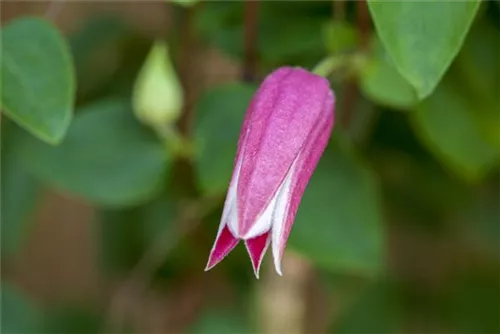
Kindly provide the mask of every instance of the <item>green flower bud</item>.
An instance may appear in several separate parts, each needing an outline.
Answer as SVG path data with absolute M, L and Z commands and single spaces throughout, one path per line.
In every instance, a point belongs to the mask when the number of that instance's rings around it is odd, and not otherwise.
M 171 60 L 168 54 L 168 48 L 166 43 L 161 41 L 156 41 L 151 49 L 141 70 L 136 80 L 133 95 L 133 107 L 135 115 L 144 123 L 155 128 L 163 127 L 176 121 L 180 116 L 183 106 L 183 90 L 172 64 Z

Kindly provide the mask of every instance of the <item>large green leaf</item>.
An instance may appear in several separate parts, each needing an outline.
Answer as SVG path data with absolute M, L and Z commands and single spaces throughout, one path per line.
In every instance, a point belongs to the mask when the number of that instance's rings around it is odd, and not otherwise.
M 1 181 L 0 185 L 1 211 L 1 250 L 4 255 L 14 255 L 18 249 L 25 235 L 30 216 L 35 206 L 36 201 L 39 188 L 38 182 L 28 173 L 17 157 L 13 149 L 14 143 L 11 134 L 13 124 L 4 119 L 1 125 L 2 138 L 1 161 Z
M 65 334 L 69 333 L 74 334 L 79 334 L 100 333 L 104 325 L 102 314 L 100 311 L 87 309 L 80 306 L 72 305 L 64 305 L 47 311 L 45 315 L 43 329 L 44 327 L 44 333 L 51 334 Z
M 169 198 L 162 196 L 150 202 L 136 207 L 117 210 L 102 210 L 99 215 L 99 219 L 95 221 L 99 237 L 99 261 L 105 271 L 112 273 L 122 273 L 131 269 L 139 260 L 143 255 L 144 251 L 154 243 L 158 237 L 162 235 L 167 230 L 171 231 L 172 239 L 176 238 L 172 223 L 176 213 L 173 203 Z M 169 247 L 167 239 L 164 247 Z
M 38 18 L 24 18 L 11 22 L 0 31 L 2 43 L 2 56 L 0 61 L 1 79 L 2 88 L 0 98 L 1 109 L 20 125 L 39 138 L 52 144 L 61 142 L 71 121 L 75 92 L 75 81 L 74 70 L 68 47 L 56 28 L 46 21 Z
M 371 57 L 362 68 L 360 74 L 360 84 L 364 94 L 377 103 L 399 109 L 405 110 L 415 105 L 418 101 L 415 88 L 402 77 L 387 54 L 383 46 L 378 39 L 374 39 L 372 46 Z
M 305 3 L 298 1 L 288 2 L 286 6 L 270 1 L 261 3 L 259 10 L 258 30 L 259 34 L 257 50 L 261 64 L 265 68 L 272 68 L 284 64 L 293 64 L 305 66 L 313 66 L 324 54 L 325 49 L 322 36 L 323 25 L 330 20 L 328 9 L 329 5 L 325 2 L 315 2 Z M 204 4 L 203 9 L 198 12 L 196 20 L 196 28 L 202 37 L 226 53 L 235 57 L 241 58 L 244 53 L 244 8 L 243 3 L 238 1 L 226 2 L 211 1 Z
M 13 286 L 6 284 L 2 284 L 1 289 L 1 332 L 7 334 L 27 334 L 42 333 L 43 320 L 39 309 L 29 300 Z
M 368 4 L 379 36 L 395 63 L 396 67 L 400 72 L 416 89 L 418 97 L 422 99 L 430 95 L 459 51 L 479 6 L 479 1 L 475 0 L 455 2 L 451 1 L 389 1 L 369 0 Z
M 500 57 L 500 32 L 491 24 L 484 20 L 478 22 L 472 28 L 461 51 L 453 65 L 452 69 L 456 75 L 455 80 L 460 80 L 462 89 L 461 94 L 467 97 L 470 101 L 470 105 L 474 105 L 474 109 L 473 117 L 480 126 L 483 137 L 492 145 L 500 150 L 500 96 L 498 93 L 500 86 L 500 64 L 498 60 Z
M 371 276 L 380 272 L 384 265 L 384 237 L 380 211 L 378 190 L 371 172 L 351 155 L 334 145 L 326 150 L 306 190 L 293 227 L 289 243 L 291 247 L 297 250 L 313 262 L 322 267 L 335 272 L 350 273 Z
M 500 324 L 498 316 L 500 313 L 500 286 L 498 283 L 500 278 L 498 266 L 487 269 L 476 266 L 470 271 L 453 277 L 452 283 L 443 292 L 444 319 L 449 325 L 454 333 L 496 333 L 500 332 Z
M 119 100 L 110 100 L 96 103 L 81 110 L 69 130 L 65 141 L 57 147 L 47 145 L 26 134 L 20 133 L 18 149 L 20 156 L 26 167 L 40 179 L 58 188 L 81 196 L 95 203 L 110 206 L 130 205 L 147 200 L 156 194 L 161 189 L 167 167 L 168 157 L 167 152 L 160 142 L 134 119 L 129 103 Z
M 226 191 L 231 177 L 240 129 L 242 125 L 244 114 L 255 90 L 252 86 L 241 84 L 231 84 L 224 86 L 218 87 L 206 93 L 198 102 L 196 114 L 200 116 L 197 121 L 196 132 L 197 162 L 196 171 L 203 191 L 210 194 L 222 193 Z
M 190 333 L 197 334 L 243 334 L 252 332 L 244 318 L 230 310 L 225 310 L 221 309 L 219 310 L 208 310 L 202 314 L 200 318 L 195 321 L 191 328 Z
M 437 156 L 440 160 L 458 175 L 469 181 L 478 181 L 488 170 L 491 166 L 498 162 L 499 151 L 485 139 L 475 119 L 474 115 L 478 106 L 463 93 L 463 88 L 452 76 L 446 77 L 432 95 L 427 99 L 417 106 L 416 110 L 412 115 L 413 124 L 416 131 L 423 141 Z
M 363 333 L 378 334 L 400 333 L 401 315 L 399 311 L 401 307 L 398 303 L 396 292 L 394 288 L 387 282 L 374 284 L 364 290 L 359 298 L 352 303 L 349 303 L 347 308 L 341 311 L 340 315 L 336 320 L 330 333 L 335 334 L 359 334 Z

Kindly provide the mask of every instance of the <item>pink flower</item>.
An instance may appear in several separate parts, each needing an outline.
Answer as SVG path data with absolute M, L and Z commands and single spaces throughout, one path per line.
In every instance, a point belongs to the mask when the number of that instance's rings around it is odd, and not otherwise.
M 210 254 L 206 270 L 210 269 L 222 260 L 237 244 L 239 240 L 243 240 L 249 253 L 255 274 L 258 279 L 260 265 L 267 248 L 271 243 L 275 268 L 278 274 L 282 276 L 281 261 L 300 201 L 306 186 L 329 140 L 334 121 L 334 95 L 326 79 L 300 68 L 282 67 L 270 74 L 264 81 L 253 98 L 246 114 L 240 135 L 232 178 L 227 195 L 220 225 L 215 242 Z

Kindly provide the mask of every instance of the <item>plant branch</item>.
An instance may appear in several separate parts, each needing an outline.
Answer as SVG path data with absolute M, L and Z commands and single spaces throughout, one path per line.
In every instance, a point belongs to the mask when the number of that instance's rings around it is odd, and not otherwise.
M 270 261 L 270 265 L 262 283 L 259 287 L 258 309 L 260 318 L 261 333 L 266 334 L 286 333 L 289 334 L 300 334 L 305 333 L 305 328 L 308 304 L 306 295 L 313 270 L 307 262 L 293 253 L 289 252 L 283 259 L 283 266 L 287 273 L 283 276 L 278 276 L 274 271 L 274 267 Z
M 243 76 L 243 80 L 246 81 L 252 82 L 256 79 L 258 66 L 257 61 L 258 28 L 259 0 L 245 0 L 244 17 L 244 53 Z
M 108 311 L 108 318 L 107 329 L 111 331 L 122 329 L 133 309 L 137 308 L 134 302 L 135 298 L 139 298 L 144 296 L 152 277 L 159 266 L 165 261 L 169 254 L 185 237 L 193 232 L 201 223 L 203 218 L 220 205 L 222 198 L 218 197 L 213 197 L 209 198 L 203 198 L 196 201 L 188 202 L 182 210 L 178 220 L 173 222 L 172 226 L 181 226 L 176 234 L 170 229 L 165 229 L 148 247 L 141 258 L 112 295 Z
M 370 41 L 371 19 L 368 7 L 366 0 L 360 0 L 356 2 L 356 15 L 357 26 L 361 44 L 362 49 L 365 51 L 368 49 Z

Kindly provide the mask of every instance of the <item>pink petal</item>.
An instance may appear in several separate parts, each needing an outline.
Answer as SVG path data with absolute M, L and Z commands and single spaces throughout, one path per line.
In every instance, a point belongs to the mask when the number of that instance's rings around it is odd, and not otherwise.
M 270 231 L 251 239 L 245 240 L 245 244 L 251 260 L 254 271 L 256 277 L 259 278 L 259 273 L 260 267 L 266 251 L 269 245 L 271 239 L 270 236 Z
M 286 244 L 301 200 L 306 187 L 329 140 L 333 126 L 334 120 L 334 114 L 333 110 L 335 101 L 332 91 L 324 103 L 322 116 L 317 123 L 322 125 L 316 127 L 311 133 L 301 152 L 294 163 L 290 187 L 286 187 L 289 192 L 286 200 L 287 206 L 284 208 L 278 205 L 277 210 L 283 210 L 283 216 L 278 213 L 273 221 L 272 242 L 272 248 L 275 267 L 278 274 L 282 275 L 281 266 L 281 262 Z
M 293 162 L 299 154 L 311 132 L 317 127 L 324 111 L 323 105 L 331 91 L 327 80 L 305 70 L 297 68 L 282 68 L 269 75 L 257 92 L 248 111 L 249 115 L 245 122 L 246 132 L 244 142 L 244 150 L 240 151 L 242 162 L 237 188 L 237 196 L 239 235 L 244 235 L 250 230 L 257 219 L 270 202 L 278 190 Z
M 221 261 L 222 261 L 225 256 L 238 244 L 239 240 L 234 237 L 226 225 L 225 224 L 220 231 L 217 237 L 214 245 L 211 251 L 207 265 L 204 271 L 208 271 Z

